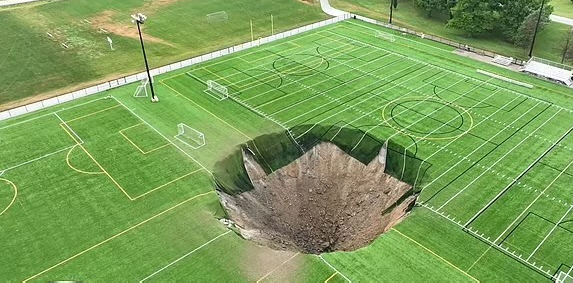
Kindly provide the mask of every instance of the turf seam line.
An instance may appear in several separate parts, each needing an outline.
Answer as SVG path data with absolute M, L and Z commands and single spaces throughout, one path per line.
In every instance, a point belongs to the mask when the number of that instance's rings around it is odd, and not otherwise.
M 228 234 L 232 232 L 232 230 L 229 230 L 215 237 L 196 248 L 182 256 L 173 261 L 165 266 L 146 277 L 140 280 L 139 282 L 142 282 L 152 277 L 166 269 L 176 263 L 188 256 L 208 245 L 219 238 Z
M 51 270 L 68 262 L 73 259 L 110 241 L 138 227 L 166 213 L 188 202 L 200 197 L 211 194 L 216 192 L 210 191 L 208 192 L 196 195 L 169 208 L 141 222 L 114 235 L 76 254 L 32 276 L 22 281 L 25 282 L 34 279 L 43 274 Z

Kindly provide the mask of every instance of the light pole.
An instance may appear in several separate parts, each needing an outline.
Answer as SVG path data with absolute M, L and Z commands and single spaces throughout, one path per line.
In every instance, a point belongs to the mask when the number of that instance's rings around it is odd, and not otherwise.
M 158 101 L 157 100 L 154 90 L 153 85 L 152 77 L 151 77 L 145 49 L 140 26 L 142 23 L 143 25 L 147 18 L 143 13 L 139 13 L 135 15 L 131 15 L 132 18 L 132 22 L 136 23 L 137 25 L 140 41 L 146 69 L 151 91 L 151 100 L 154 102 Z
M 538 29 L 538 28 L 543 11 L 545 0 L 542 0 L 541 6 L 538 17 L 534 32 L 533 38 L 531 44 L 529 52 L 529 57 L 532 57 L 532 54 L 536 37 Z

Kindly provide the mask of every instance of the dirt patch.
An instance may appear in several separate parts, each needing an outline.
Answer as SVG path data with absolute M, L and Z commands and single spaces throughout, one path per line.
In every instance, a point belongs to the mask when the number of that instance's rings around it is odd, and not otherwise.
M 298 1 L 305 4 L 312 5 L 318 5 L 318 0 L 296 0 Z
M 383 146 L 377 157 L 366 165 L 344 152 L 332 143 L 322 142 L 291 163 L 270 174 L 266 173 L 249 151 L 243 151 L 243 164 L 255 189 L 235 195 L 220 192 L 221 202 L 243 237 L 275 249 L 297 251 L 316 254 L 340 250 L 347 251 L 354 250 L 367 245 L 379 235 L 387 231 L 404 217 L 414 204 L 416 196 L 411 194 L 412 190 L 411 186 L 385 173 L 387 149 Z
M 96 16 L 89 19 L 93 27 L 98 30 L 103 29 L 110 33 L 130 38 L 139 39 L 138 31 L 134 24 L 130 23 L 118 22 L 112 19 L 117 12 L 108 10 L 103 12 Z M 155 37 L 145 33 L 145 25 L 141 25 L 142 33 L 145 41 L 151 42 L 158 43 L 170 46 L 175 48 L 176 46 L 173 44 L 160 38 Z M 156 2 L 162 2 L 160 1 L 153 1 Z

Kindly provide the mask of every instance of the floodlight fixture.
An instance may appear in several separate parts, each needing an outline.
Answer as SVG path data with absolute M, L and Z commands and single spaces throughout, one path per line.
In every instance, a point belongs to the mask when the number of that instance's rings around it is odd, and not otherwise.
M 156 98 L 153 86 L 153 81 L 151 76 L 147 59 L 143 40 L 140 25 L 145 23 L 144 22 L 148 19 L 146 18 L 148 17 L 141 13 L 138 13 L 134 15 L 131 15 L 132 21 L 133 22 L 137 24 L 138 31 L 142 50 L 143 55 L 145 64 L 151 92 L 151 97 L 152 101 L 156 102 Z

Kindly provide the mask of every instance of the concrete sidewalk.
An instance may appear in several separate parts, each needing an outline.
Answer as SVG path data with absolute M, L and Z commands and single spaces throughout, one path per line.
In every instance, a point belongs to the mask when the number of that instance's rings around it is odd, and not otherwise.
M 555 15 L 550 15 L 550 19 L 553 21 L 564 24 L 571 26 L 573 26 L 573 19 L 559 16 Z
M 41 1 L 43 0 L 2 0 L 4 1 L 0 1 L 0 7 L 6 6 L 10 6 L 22 4 L 33 2 Z
M 348 14 L 348 12 L 347 12 L 333 8 L 334 7 L 331 7 L 328 0 L 320 0 L 321 9 L 327 14 L 331 16 L 340 16 L 344 14 Z

